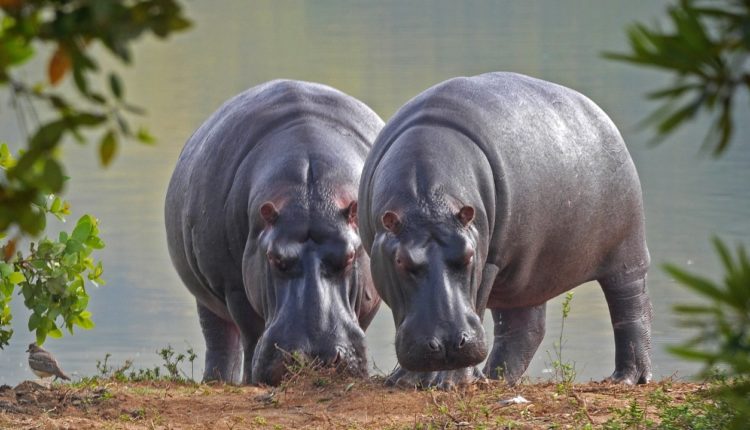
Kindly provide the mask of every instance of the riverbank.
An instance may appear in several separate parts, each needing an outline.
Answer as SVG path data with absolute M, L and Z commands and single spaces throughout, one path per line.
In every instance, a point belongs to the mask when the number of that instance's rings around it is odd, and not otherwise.
M 157 381 L 139 382 L 118 382 L 114 380 L 94 380 L 86 384 L 53 384 L 50 388 L 28 380 L 15 387 L 0 387 L 0 428 L 74 429 L 246 429 L 346 428 L 351 429 L 475 428 L 599 428 L 608 423 L 611 428 L 642 428 L 623 425 L 637 420 L 658 422 L 667 407 L 675 410 L 705 394 L 706 387 L 700 384 L 668 381 L 633 387 L 593 382 L 567 386 L 551 383 L 522 384 L 512 388 L 499 381 L 492 381 L 452 391 L 423 391 L 386 387 L 378 377 L 367 380 L 346 378 L 328 373 L 316 373 L 299 377 L 276 388 Z

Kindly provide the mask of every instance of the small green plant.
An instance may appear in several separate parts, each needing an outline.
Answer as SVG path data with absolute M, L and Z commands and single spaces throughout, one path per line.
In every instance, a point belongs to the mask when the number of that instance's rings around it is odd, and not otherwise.
M 130 381 L 134 382 L 168 380 L 175 382 L 194 382 L 192 371 L 194 367 L 194 360 L 198 357 L 190 346 L 185 353 L 176 353 L 170 344 L 168 346 L 157 351 L 164 361 L 163 366 L 167 373 L 166 375 L 162 374 L 161 367 L 145 368 L 134 369 L 132 360 L 126 360 L 121 366 L 117 367 L 110 365 L 109 361 L 111 354 L 107 352 L 103 360 L 97 360 L 96 366 L 97 370 L 97 375 L 91 378 L 86 378 L 85 384 L 93 384 L 101 380 L 113 380 L 121 382 L 126 382 Z M 189 377 L 181 368 L 185 360 L 189 361 L 191 368 L 191 376 Z M 84 379 L 80 382 L 84 383 Z
M 554 357 L 548 352 L 548 356 L 551 361 L 551 365 L 554 372 L 554 379 L 557 383 L 556 387 L 558 394 L 563 394 L 569 392 L 576 377 L 575 363 L 566 362 L 563 358 L 563 347 L 565 343 L 564 332 L 565 322 L 569 316 L 571 303 L 574 295 L 574 292 L 567 292 L 561 306 L 562 310 L 562 316 L 560 332 L 558 338 L 553 344 L 553 349 Z
M 169 345 L 165 348 L 163 348 L 157 352 L 162 358 L 164 362 L 163 366 L 167 371 L 171 380 L 178 380 L 183 378 L 188 379 L 186 374 L 180 370 L 180 364 L 186 359 L 186 355 L 183 353 L 176 353 L 172 347 Z M 193 360 L 195 357 L 191 350 L 189 350 Z M 192 368 L 192 361 L 191 366 Z
M 647 418 L 646 407 L 639 405 L 637 401 L 634 399 L 630 401 L 627 407 L 621 409 L 611 408 L 610 410 L 614 416 L 607 421 L 603 426 L 605 430 L 640 429 L 653 428 L 655 422 Z
M 28 322 L 28 329 L 36 334 L 36 344 L 42 345 L 47 337 L 59 338 L 63 336 L 62 327 L 73 333 L 74 325 L 88 330 L 94 327 L 90 312 L 86 310 L 89 300 L 87 284 L 97 286 L 105 284 L 101 278 L 103 271 L 102 264 L 92 257 L 93 251 L 104 248 L 104 242 L 99 236 L 98 220 L 89 215 L 83 215 L 70 233 L 62 231 L 55 240 L 47 237 L 30 243 L 26 253 L 16 249 L 16 240 L 0 242 L 0 319 L 0 350 L 8 344 L 13 334 L 10 304 L 16 290 L 23 296 L 24 304 L 31 312 Z M 70 213 L 69 203 L 52 194 L 35 201 L 35 209 L 43 215 L 51 214 L 63 222 Z M 0 178 L 3 171 L 15 165 L 16 161 L 5 144 L 0 144 Z M 5 240 L 5 234 L 0 231 L 0 241 Z

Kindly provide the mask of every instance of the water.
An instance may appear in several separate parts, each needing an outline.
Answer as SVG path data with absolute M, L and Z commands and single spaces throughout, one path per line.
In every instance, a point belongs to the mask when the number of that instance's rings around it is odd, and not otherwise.
M 305 2 L 236 0 L 186 3 L 196 27 L 164 44 L 148 40 L 136 46 L 136 69 L 123 70 L 129 99 L 149 109 L 143 121 L 160 137 L 158 146 L 125 145 L 110 169 L 99 169 L 94 146 L 67 145 L 65 158 L 71 178 L 67 194 L 77 216 L 88 211 L 100 218 L 107 247 L 102 253 L 108 285 L 92 291 L 91 307 L 97 327 L 60 340 L 51 339 L 44 345 L 54 352 L 65 369 L 77 376 L 95 374 L 95 362 L 109 352 L 116 364 L 132 358 L 137 368 L 155 366 L 161 361 L 154 351 L 169 344 L 183 352 L 191 344 L 201 354 L 194 372 L 197 378 L 202 372 L 203 344 L 192 298 L 182 286 L 169 262 L 163 230 L 163 198 L 170 173 L 182 146 L 195 128 L 226 99 L 249 87 L 274 78 L 291 78 L 326 83 L 361 99 L 387 120 L 401 104 L 428 87 L 450 77 L 499 70 L 515 71 L 564 84 L 589 96 L 607 111 L 623 133 L 641 177 L 645 201 L 649 243 L 653 264 L 649 277 L 654 310 L 654 376 L 689 376 L 698 369 L 667 354 L 663 348 L 690 335 L 675 324 L 671 306 L 692 298 L 659 268 L 663 262 L 673 262 L 714 277 L 720 272 L 709 241 L 712 234 L 750 245 L 750 153 L 745 146 L 750 134 L 747 120 L 737 125 L 736 145 L 719 161 L 698 153 L 707 122 L 703 119 L 656 148 L 646 147 L 651 135 L 635 126 L 653 107 L 641 95 L 668 82 L 663 75 L 603 60 L 600 52 L 625 50 L 624 26 L 634 21 L 655 22 L 667 3 L 648 0 L 622 2 L 582 1 L 469 1 Z M 570 317 L 565 326 L 564 360 L 575 361 L 580 380 L 603 378 L 614 369 L 614 345 L 606 304 L 597 284 L 576 288 Z M 26 332 L 27 313 L 16 303 L 13 343 L 0 353 L 0 383 L 12 384 L 31 377 L 24 351 L 33 337 Z M 385 372 L 394 366 L 393 321 L 385 305 L 368 331 L 370 361 Z M 560 299 L 548 303 L 547 335 L 526 374 L 534 377 L 548 377 L 544 370 L 560 327 Z M 18 140 L 14 114 L 3 105 L 0 121 L 1 139 Z M 737 117 L 748 118 L 747 101 L 743 100 Z

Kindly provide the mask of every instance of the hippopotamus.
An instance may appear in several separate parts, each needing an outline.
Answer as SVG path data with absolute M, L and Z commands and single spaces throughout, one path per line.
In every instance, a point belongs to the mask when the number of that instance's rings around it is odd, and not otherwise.
M 545 334 L 545 302 L 587 281 L 597 280 L 604 292 L 614 330 L 616 357 L 612 381 L 633 384 L 650 380 L 650 330 L 652 310 L 645 282 L 650 260 L 645 240 L 642 194 L 637 173 L 620 133 L 605 113 L 588 98 L 569 88 L 516 73 L 498 72 L 471 77 L 458 77 L 433 86 L 406 103 L 387 123 L 376 140 L 364 166 L 359 193 L 359 231 L 369 255 L 376 289 L 392 311 L 396 329 L 395 346 L 399 365 L 389 377 L 391 383 L 448 387 L 470 382 L 485 375 L 515 384 L 521 377 Z M 494 320 L 494 341 L 489 357 L 481 320 L 488 307 Z M 484 372 L 476 367 L 487 357 Z
M 291 360 L 306 359 L 366 376 L 367 368 L 364 332 L 378 309 L 380 300 L 371 280 L 369 260 L 357 231 L 357 195 L 361 168 L 383 121 L 361 101 L 325 85 L 288 80 L 275 80 L 249 89 L 228 100 L 199 127 L 183 147 L 166 193 L 165 218 L 169 254 L 178 274 L 195 299 L 206 348 L 204 380 L 278 385 Z

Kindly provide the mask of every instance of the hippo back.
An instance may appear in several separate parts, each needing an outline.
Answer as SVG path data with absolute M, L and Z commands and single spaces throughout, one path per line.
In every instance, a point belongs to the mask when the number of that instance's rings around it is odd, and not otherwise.
M 242 258 L 247 239 L 252 229 L 249 213 L 250 189 L 262 184 L 251 184 L 258 151 L 274 150 L 268 146 L 281 144 L 271 136 L 301 122 L 321 124 L 349 140 L 363 161 L 382 123 L 379 117 L 363 103 L 339 91 L 324 85 L 296 81 L 276 80 L 252 88 L 227 101 L 199 127 L 183 148 L 168 188 L 165 205 L 165 218 L 170 255 L 178 272 L 190 291 L 216 314 L 228 318 L 224 304 L 226 285 L 242 288 Z M 278 150 L 278 158 L 284 155 L 283 148 Z
M 406 131 L 416 126 L 434 126 L 450 128 L 464 135 L 480 149 L 492 169 L 492 185 L 482 188 L 482 211 L 486 216 L 489 230 L 487 262 L 495 264 L 502 270 L 498 283 L 550 285 L 550 289 L 571 288 L 587 280 L 608 275 L 607 263 L 625 237 L 636 238 L 628 246 L 637 248 L 632 270 L 642 270 L 649 263 L 643 235 L 643 212 L 640 186 L 634 166 L 619 132 L 604 112 L 590 100 L 576 91 L 545 81 L 513 73 L 498 72 L 448 80 L 427 90 L 410 101 L 396 113 L 379 135 L 364 167 L 360 187 L 360 232 L 365 249 L 371 249 L 379 218 L 372 210 L 374 184 L 380 171 L 388 170 L 380 162 L 394 142 Z M 539 271 L 533 269 L 554 261 L 555 269 Z M 549 297 L 561 292 L 550 291 Z

